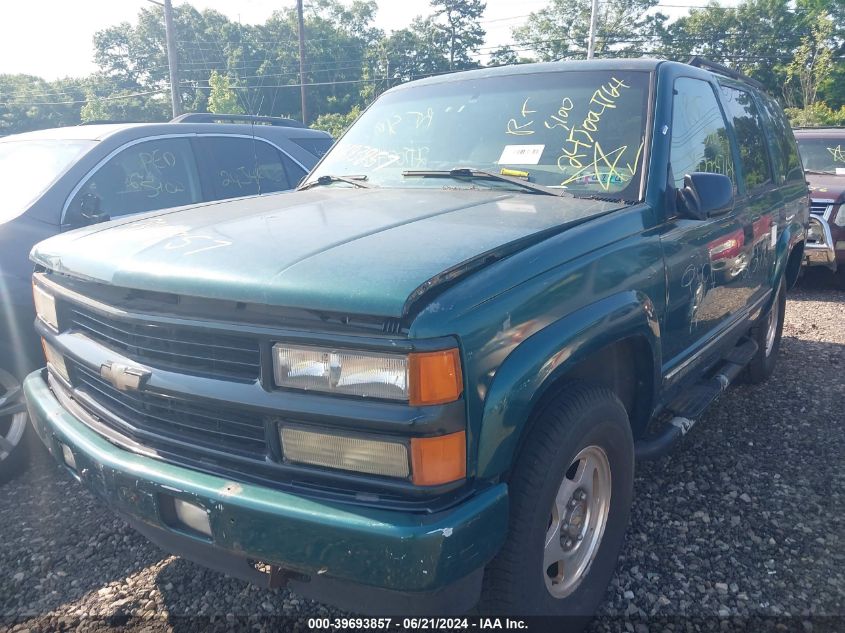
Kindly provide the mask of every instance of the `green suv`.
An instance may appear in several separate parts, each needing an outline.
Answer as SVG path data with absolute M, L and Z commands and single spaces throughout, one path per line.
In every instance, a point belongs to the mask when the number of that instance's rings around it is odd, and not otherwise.
M 24 386 L 33 425 L 55 458 L 134 527 L 164 548 L 216 569 L 360 612 L 453 613 L 480 606 L 496 613 L 590 614 L 601 601 L 624 538 L 632 497 L 635 458 L 657 457 L 667 451 L 736 377 L 762 382 L 773 370 L 781 336 L 785 293 L 799 271 L 809 211 L 808 192 L 794 139 L 780 108 L 751 81 L 701 60 L 688 64 L 648 60 L 605 60 L 483 69 L 409 83 L 384 93 L 334 146 L 296 192 L 155 212 L 51 238 L 34 248 L 34 293 L 48 367 L 29 376 Z

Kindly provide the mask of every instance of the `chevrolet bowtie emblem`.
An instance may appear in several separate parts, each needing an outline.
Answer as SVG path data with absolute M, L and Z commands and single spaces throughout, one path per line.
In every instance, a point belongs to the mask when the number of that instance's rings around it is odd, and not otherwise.
M 135 391 L 140 390 L 151 374 L 150 371 L 138 366 L 131 366 L 113 362 L 109 362 L 101 365 L 100 370 L 101 377 L 108 381 L 116 388 L 121 391 Z

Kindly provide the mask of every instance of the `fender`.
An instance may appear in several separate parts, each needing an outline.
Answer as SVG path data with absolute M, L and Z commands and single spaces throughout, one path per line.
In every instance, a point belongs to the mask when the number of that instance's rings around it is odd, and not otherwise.
M 804 225 L 794 221 L 785 226 L 784 229 L 778 239 L 775 252 L 775 262 L 770 279 L 771 288 L 777 289 L 782 278 L 785 273 L 787 264 L 793 248 L 800 242 L 804 240 L 806 231 Z M 764 314 L 768 311 L 774 300 L 775 293 L 773 291 L 770 296 L 766 301 L 763 310 Z
M 517 448 L 533 409 L 544 393 L 558 377 L 594 352 L 622 339 L 639 336 L 647 341 L 651 350 L 654 372 L 652 402 L 655 402 L 656 390 L 660 386 L 661 343 L 658 319 L 650 297 L 632 290 L 610 296 L 580 309 L 547 326 L 524 341 L 508 356 L 498 369 L 485 400 L 479 441 L 477 473 L 481 478 L 494 478 L 510 468 Z

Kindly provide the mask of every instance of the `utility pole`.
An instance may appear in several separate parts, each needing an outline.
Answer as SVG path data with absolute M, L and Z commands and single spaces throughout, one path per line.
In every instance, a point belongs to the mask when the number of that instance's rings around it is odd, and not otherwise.
M 592 0 L 590 25 L 587 55 L 587 59 L 591 59 L 594 57 L 595 47 L 595 41 L 597 24 L 598 10 L 598 0 Z
M 303 19 L 303 0 L 297 0 L 298 24 L 299 53 L 300 73 L 301 110 L 302 116 L 302 122 L 307 125 L 307 115 L 306 92 L 304 72 L 305 62 L 304 17 Z
M 172 4 L 171 0 L 164 0 L 163 4 L 164 8 L 166 36 L 166 42 L 169 70 L 171 99 L 172 103 L 172 112 L 174 117 L 179 116 L 182 112 L 179 94 L 179 87 L 177 65 L 177 53 L 172 15 Z

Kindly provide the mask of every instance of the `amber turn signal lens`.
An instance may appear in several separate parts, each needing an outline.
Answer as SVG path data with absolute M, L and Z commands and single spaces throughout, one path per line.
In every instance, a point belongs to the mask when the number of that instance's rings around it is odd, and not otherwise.
M 459 351 L 454 348 L 435 352 L 415 353 L 409 354 L 409 381 L 410 385 L 409 402 L 412 406 L 431 405 L 453 402 L 459 398 L 462 392 L 462 378 Z
M 466 474 L 466 440 L 464 430 L 447 435 L 425 438 L 412 438 L 411 443 L 412 469 L 412 480 L 415 485 L 428 486 L 443 484 L 465 478 Z

